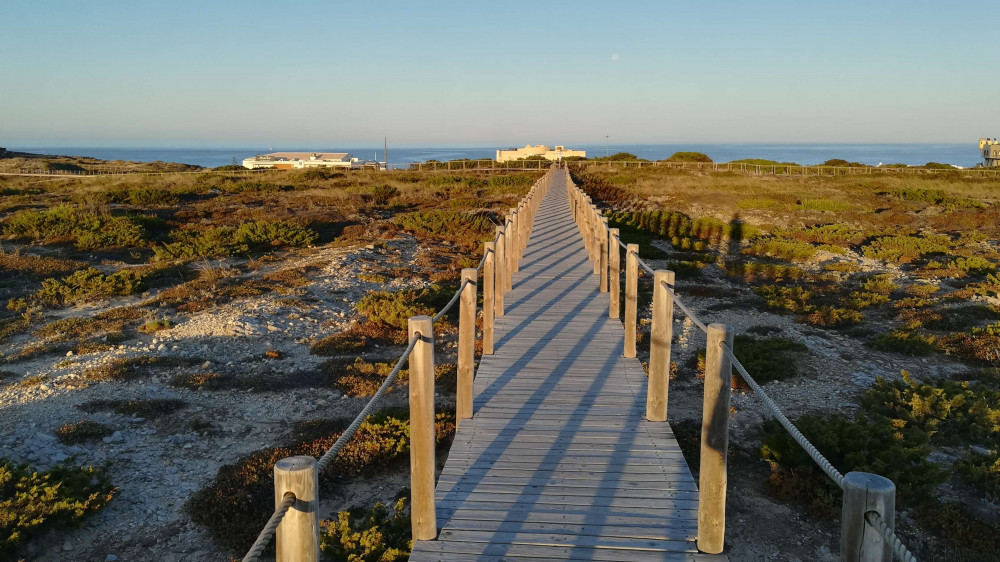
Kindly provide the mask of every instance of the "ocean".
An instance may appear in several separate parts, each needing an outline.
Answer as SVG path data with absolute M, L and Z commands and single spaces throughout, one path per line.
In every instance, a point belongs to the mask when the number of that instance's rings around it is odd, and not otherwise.
M 624 151 L 649 160 L 662 160 L 679 151 L 703 152 L 717 162 L 727 162 L 740 159 L 757 158 L 813 166 L 835 158 L 872 165 L 901 163 L 915 166 L 935 161 L 969 168 L 981 162 L 977 142 L 958 144 L 780 144 L 757 143 L 751 144 L 629 144 L 587 145 L 565 144 L 568 148 L 585 150 L 591 158 Z M 335 147 L 215 148 L 167 148 L 145 147 L 139 148 L 43 146 L 7 146 L 8 150 L 67 156 L 85 156 L 108 160 L 177 162 L 207 167 L 214 167 L 237 163 L 254 155 L 277 151 L 345 152 L 363 160 L 383 160 L 383 147 L 355 148 Z M 415 162 L 422 162 L 433 159 L 443 161 L 458 159 L 494 159 L 496 149 L 509 147 L 459 148 L 396 148 L 389 146 L 388 158 L 392 168 Z

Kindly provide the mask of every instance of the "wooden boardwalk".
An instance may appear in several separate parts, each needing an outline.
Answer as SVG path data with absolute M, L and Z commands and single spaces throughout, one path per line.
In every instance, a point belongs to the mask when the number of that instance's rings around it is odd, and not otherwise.
M 557 173 L 539 212 L 512 291 L 507 296 L 507 314 L 495 321 L 496 354 L 483 357 L 476 375 L 474 418 L 462 420 L 436 489 L 438 538 L 432 541 L 415 541 L 411 560 L 721 560 L 726 556 L 699 554 L 696 545 L 698 491 L 668 424 L 645 421 L 645 374 L 639 361 L 622 357 L 624 331 L 618 320 L 608 318 L 608 296 L 598 292 L 598 282 L 568 207 L 564 176 Z

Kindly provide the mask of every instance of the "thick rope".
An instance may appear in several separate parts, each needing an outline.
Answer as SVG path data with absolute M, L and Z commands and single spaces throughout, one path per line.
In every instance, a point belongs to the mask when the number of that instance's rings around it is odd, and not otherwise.
M 243 562 L 254 562 L 258 560 L 263 553 L 263 551 L 274 536 L 278 526 L 287 512 L 295 502 L 296 498 L 292 492 L 285 492 L 282 503 L 277 507 L 265 526 L 243 559 Z
M 493 250 L 486 250 L 483 257 L 479 263 L 476 269 L 477 269 L 477 273 L 481 273 L 484 267 L 487 260 L 488 255 L 493 252 L 491 251 Z
M 723 342 L 722 346 L 725 352 L 730 358 L 733 366 L 738 371 L 745 381 L 762 400 L 770 412 L 826 474 L 841 488 L 843 488 L 844 477 L 801 433 L 787 418 L 780 409 L 745 369 L 736 357 L 728 344 Z
M 321 473 L 334 459 L 343 447 L 353 436 L 361 424 L 370 414 L 375 405 L 381 398 L 396 378 L 404 363 L 409 357 L 421 335 L 418 331 L 411 339 L 407 348 L 401 356 L 392 370 L 380 387 L 350 425 L 327 452 L 320 458 L 316 466 L 317 474 Z
M 463 282 L 458 290 L 449 302 L 445 306 L 444 308 L 433 317 L 433 322 L 438 322 L 454 305 L 459 299 L 466 286 L 470 282 L 468 279 Z
M 674 291 L 673 288 L 664 282 L 663 284 L 671 298 L 687 317 L 691 319 L 701 330 L 707 334 L 707 325 L 695 316 L 693 312 L 684 305 Z
M 893 552 L 898 558 L 904 562 L 917 562 L 916 557 L 908 551 L 899 538 L 887 526 L 876 511 L 869 511 L 865 513 L 865 521 L 875 529 L 890 546 Z

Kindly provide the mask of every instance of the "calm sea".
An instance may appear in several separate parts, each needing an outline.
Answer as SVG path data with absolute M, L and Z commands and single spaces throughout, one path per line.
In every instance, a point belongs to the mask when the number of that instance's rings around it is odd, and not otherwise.
M 757 158 L 808 165 L 818 164 L 835 158 L 872 165 L 899 163 L 921 165 L 932 161 L 966 167 L 971 167 L 981 162 L 977 144 L 972 142 L 960 144 L 654 144 L 632 145 L 566 145 L 570 148 L 586 150 L 590 158 L 624 151 L 649 160 L 663 159 L 678 151 L 692 151 L 705 153 L 718 163 L 740 159 Z M 244 158 L 275 151 L 347 152 L 363 160 L 384 160 L 382 147 L 362 148 L 329 147 L 225 148 L 95 148 L 73 147 L 8 146 L 8 150 L 67 156 L 86 156 L 106 160 L 178 162 L 207 167 L 214 167 L 241 162 Z M 388 159 L 393 166 L 411 162 L 421 162 L 433 159 L 441 161 L 465 158 L 474 159 L 494 158 L 496 148 L 389 148 Z

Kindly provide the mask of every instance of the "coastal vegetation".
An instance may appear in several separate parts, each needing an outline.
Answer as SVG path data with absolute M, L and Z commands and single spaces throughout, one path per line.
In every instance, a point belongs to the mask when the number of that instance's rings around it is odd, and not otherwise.
M 578 162 L 570 165 L 574 181 L 593 197 L 625 242 L 640 243 L 640 255 L 662 268 L 698 261 L 698 277 L 678 274 L 677 293 L 703 318 L 723 317 L 739 326 L 750 313 L 758 324 L 747 334 L 737 334 L 733 352 L 756 379 L 777 395 L 798 385 L 819 386 L 821 396 L 846 388 L 859 389 L 848 404 L 829 405 L 818 399 L 792 420 L 840 472 L 859 470 L 885 475 L 897 484 L 897 509 L 912 516 L 896 523 L 907 544 L 930 559 L 979 560 L 996 551 L 996 540 L 970 536 L 969 527 L 999 537 L 1000 520 L 988 515 L 1000 509 L 1000 440 L 1000 299 L 1000 251 L 1000 178 L 987 175 L 938 173 L 806 176 L 784 173 L 789 163 L 752 160 L 744 164 L 776 167 L 773 175 L 720 171 Z M 840 492 L 781 426 L 766 420 L 741 436 L 729 458 L 739 463 L 762 458 L 771 469 L 760 477 L 772 494 L 797 503 L 820 520 L 839 516 Z M 829 357 L 815 362 L 810 357 L 825 341 L 838 342 L 843 373 L 833 369 Z M 673 395 L 690 385 L 681 368 Z M 737 393 L 750 391 L 736 372 L 732 380 Z M 903 367 L 877 369 L 869 380 L 870 362 Z M 704 352 L 700 350 L 689 363 L 703 369 Z M 826 166 L 859 167 L 857 163 L 832 160 Z M 941 520 L 945 511 L 962 524 Z

